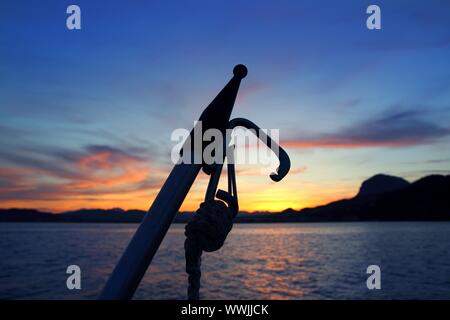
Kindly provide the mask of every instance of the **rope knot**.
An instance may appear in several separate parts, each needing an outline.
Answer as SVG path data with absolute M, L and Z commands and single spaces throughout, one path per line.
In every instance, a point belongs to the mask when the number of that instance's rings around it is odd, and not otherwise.
M 233 217 L 231 211 L 224 202 L 217 200 L 210 200 L 202 203 L 194 216 L 185 227 L 185 234 L 187 238 L 192 238 L 197 244 L 201 250 L 208 252 L 212 252 L 220 249 L 223 245 L 229 232 L 232 230 L 232 221 Z
M 188 275 L 189 284 L 188 289 L 188 299 L 193 300 L 198 300 L 199 296 L 201 269 L 201 259 L 202 251 L 211 252 L 220 249 L 223 245 L 229 232 L 231 231 L 233 223 L 233 213 L 224 202 L 217 200 L 210 200 L 202 203 L 194 216 L 187 224 L 185 228 L 185 233 L 186 237 L 185 244 L 186 271 Z

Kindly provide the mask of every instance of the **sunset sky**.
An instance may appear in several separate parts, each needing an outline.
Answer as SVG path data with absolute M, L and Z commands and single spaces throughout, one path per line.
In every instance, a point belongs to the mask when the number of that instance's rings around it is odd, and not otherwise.
M 246 117 L 262 127 L 280 129 L 280 141 L 291 157 L 292 171 L 282 182 L 275 183 L 255 165 L 238 167 L 237 180 L 241 209 L 249 211 L 295 209 L 322 204 L 356 194 L 361 181 L 377 173 L 397 174 L 411 181 L 427 174 L 450 174 L 450 1 L 434 1 L 218 1 L 39 1 L 2 0 L 0 4 L 0 207 L 34 208 L 56 212 L 81 208 L 101 208 L 148 209 L 171 169 L 170 151 L 175 144 L 169 138 L 175 128 L 191 128 L 203 110 L 232 76 L 233 65 L 244 63 L 250 72 L 242 82 L 232 117 Z M 195 210 L 203 199 L 208 177 L 201 173 L 181 210 Z M 66 8 L 70 3 L 81 6 L 81 30 L 71 31 L 66 28 Z M 382 30 L 366 29 L 366 7 L 378 3 L 382 13 Z

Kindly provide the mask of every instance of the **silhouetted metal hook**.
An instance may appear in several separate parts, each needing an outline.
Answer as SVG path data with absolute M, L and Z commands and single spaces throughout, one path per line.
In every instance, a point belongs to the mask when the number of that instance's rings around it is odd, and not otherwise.
M 249 129 L 263 142 L 276 154 L 280 163 L 275 173 L 270 174 L 270 177 L 273 181 L 278 182 L 282 180 L 286 176 L 290 169 L 290 160 L 288 155 L 282 147 L 274 141 L 262 130 L 255 124 L 249 120 L 244 118 L 234 118 L 229 123 L 229 128 L 233 129 L 237 127 L 243 127 Z
M 205 196 L 205 201 L 212 200 L 216 197 L 221 200 L 227 203 L 230 208 L 233 212 L 233 217 L 237 215 L 239 208 L 237 194 L 234 160 L 234 146 L 224 146 L 225 151 L 226 150 L 231 152 L 226 152 L 228 173 L 228 192 L 221 190 L 217 190 L 218 185 L 223 166 L 223 164 L 216 164 L 210 168 L 212 172 Z M 271 173 L 270 177 L 273 181 L 278 182 L 282 180 L 286 176 L 290 169 L 290 161 L 289 157 L 283 148 L 255 124 L 249 120 L 244 118 L 235 118 L 229 122 L 228 127 L 230 129 L 234 129 L 237 127 L 243 127 L 250 130 L 275 153 L 278 158 L 280 164 L 275 173 Z M 224 141 L 224 144 L 228 143 Z

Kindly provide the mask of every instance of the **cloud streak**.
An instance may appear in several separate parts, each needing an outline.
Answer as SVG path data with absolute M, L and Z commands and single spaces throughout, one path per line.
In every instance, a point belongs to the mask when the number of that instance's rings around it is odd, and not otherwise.
M 450 128 L 440 126 L 429 121 L 423 118 L 421 113 L 414 110 L 410 110 L 386 115 L 382 115 L 372 120 L 365 121 L 348 126 L 333 133 L 328 133 L 311 137 L 299 137 L 282 141 L 282 145 L 287 148 L 297 148 L 301 149 L 316 148 L 341 149 L 384 147 L 406 147 L 431 143 L 450 135 Z
M 160 185 L 160 178 L 157 170 L 152 170 L 148 159 L 139 155 L 133 154 L 128 151 L 105 145 L 91 145 L 77 151 L 58 150 L 37 152 L 24 154 L 16 153 L 2 154 L 3 163 L 0 167 L 0 199 L 11 201 L 37 200 L 42 201 L 65 201 L 69 202 L 75 199 L 80 200 L 81 198 L 99 200 L 106 198 L 113 199 L 118 196 L 124 196 L 129 194 L 131 198 L 140 192 L 148 192 Z

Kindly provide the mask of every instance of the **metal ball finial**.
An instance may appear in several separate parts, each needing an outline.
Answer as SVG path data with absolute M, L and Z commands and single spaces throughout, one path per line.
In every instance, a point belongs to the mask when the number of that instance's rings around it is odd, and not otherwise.
M 239 64 L 234 67 L 233 72 L 234 76 L 238 77 L 238 78 L 242 79 L 247 76 L 248 71 L 246 66 L 242 64 Z

